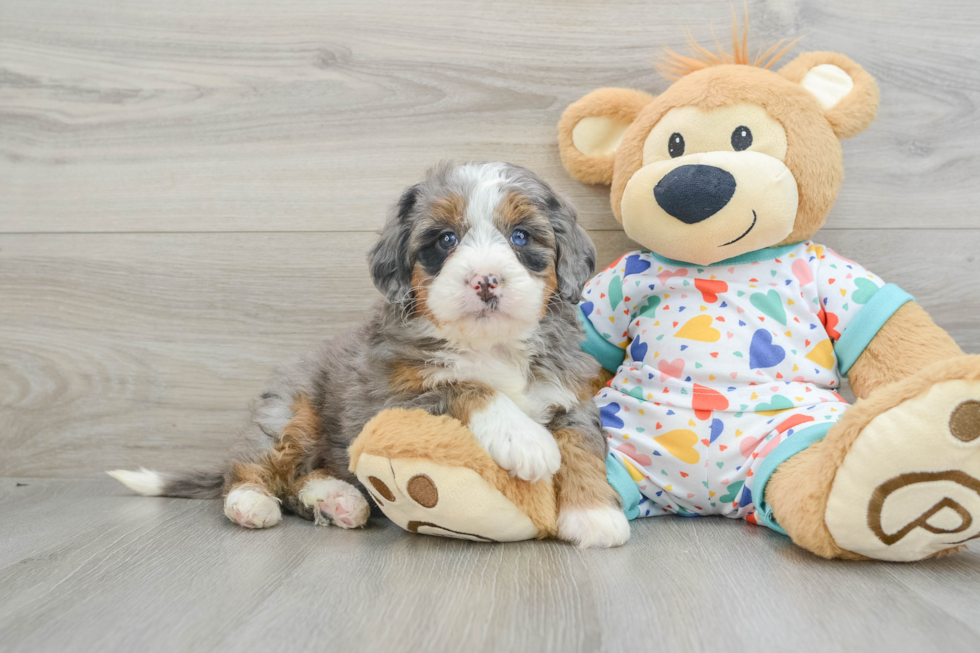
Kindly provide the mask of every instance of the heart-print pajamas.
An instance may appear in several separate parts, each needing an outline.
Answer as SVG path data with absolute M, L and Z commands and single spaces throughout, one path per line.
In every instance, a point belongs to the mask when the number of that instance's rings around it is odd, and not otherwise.
M 647 251 L 628 253 L 585 285 L 580 317 L 587 337 L 582 346 L 616 376 L 596 397 L 611 450 L 607 463 L 610 482 L 622 494 L 628 518 L 666 514 L 696 515 L 715 514 L 742 518 L 780 530 L 758 494 L 777 465 L 823 437 L 849 406 L 837 392 L 843 376 L 887 319 L 912 296 L 820 245 L 803 243 L 753 252 L 706 267 L 669 260 Z

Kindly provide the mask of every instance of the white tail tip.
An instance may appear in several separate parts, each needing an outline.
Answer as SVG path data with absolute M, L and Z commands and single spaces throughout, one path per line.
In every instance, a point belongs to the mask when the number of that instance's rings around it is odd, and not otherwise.
M 164 480 L 161 474 L 141 467 L 139 471 L 119 470 L 106 471 L 106 473 L 139 494 L 146 496 L 159 496 L 163 493 Z

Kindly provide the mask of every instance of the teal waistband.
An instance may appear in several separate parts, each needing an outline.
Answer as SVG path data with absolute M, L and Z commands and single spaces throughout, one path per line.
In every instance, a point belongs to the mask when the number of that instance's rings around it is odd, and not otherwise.
M 642 496 L 636 484 L 625 467 L 613 454 L 609 453 L 606 460 L 607 470 L 607 479 L 609 483 L 619 494 L 622 500 L 625 516 L 630 520 L 636 519 L 639 515 L 639 506 Z
M 777 532 L 787 535 L 786 531 L 779 525 L 773 516 L 771 507 L 765 500 L 765 492 L 766 486 L 771 476 L 782 463 L 824 438 L 830 429 L 837 422 L 826 422 L 802 428 L 776 447 L 763 462 L 756 473 L 752 493 L 755 498 L 756 518 L 762 524 Z

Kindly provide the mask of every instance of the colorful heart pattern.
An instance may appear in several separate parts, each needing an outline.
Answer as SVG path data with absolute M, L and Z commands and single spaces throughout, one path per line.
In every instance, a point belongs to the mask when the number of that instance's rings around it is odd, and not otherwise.
M 607 428 L 620 429 L 624 427 L 624 422 L 621 417 L 617 416 L 620 410 L 620 405 L 616 403 L 609 403 L 604 405 L 600 409 L 600 414 L 602 426 Z
M 648 466 L 652 464 L 652 459 L 646 455 L 638 453 L 634 444 L 630 443 L 624 443 L 616 447 L 616 449 L 630 458 L 641 466 Z
M 624 283 L 628 276 L 643 273 L 651 267 L 651 263 L 639 254 L 632 254 L 627 256 L 624 268 L 623 277 Z
M 654 295 L 649 297 L 644 305 L 639 308 L 638 317 L 647 317 L 651 318 L 655 317 L 657 307 L 661 304 L 661 297 Z
M 610 281 L 607 291 L 607 295 L 609 300 L 610 307 L 613 311 L 619 306 L 623 299 L 623 289 L 621 277 L 617 276 Z
M 749 365 L 750 369 L 757 369 L 774 367 L 783 361 L 786 355 L 786 350 L 781 346 L 773 344 L 773 336 L 767 329 L 759 329 L 753 334 L 749 348 L 750 354 L 750 361 Z
M 636 337 L 631 344 L 629 351 L 631 357 L 634 362 L 641 363 L 644 361 L 649 348 L 647 344 L 642 342 L 641 337 Z
M 814 278 L 810 267 L 805 259 L 801 258 L 796 258 L 791 267 L 793 274 L 798 281 L 800 286 L 803 287 L 813 282 Z
M 665 381 L 668 378 L 673 378 L 677 379 L 681 378 L 685 365 L 685 361 L 681 358 L 677 358 L 672 361 L 667 361 L 666 359 L 662 359 L 658 362 L 657 366 L 660 372 L 660 378 L 661 382 Z
M 786 318 L 786 312 L 783 306 L 783 301 L 781 295 L 775 290 L 769 290 L 766 294 L 758 293 L 753 293 L 750 297 L 750 301 L 752 305 L 767 316 L 783 325 L 787 325 Z
M 847 406 L 837 393 L 841 381 L 834 346 L 861 310 L 873 300 L 884 282 L 860 266 L 819 245 L 807 242 L 787 248 L 774 248 L 770 257 L 723 266 L 675 265 L 647 252 L 630 252 L 587 283 L 579 309 L 603 340 L 623 351 L 625 362 L 596 399 L 611 449 L 641 490 L 641 515 L 672 513 L 682 515 L 725 514 L 754 522 L 753 483 L 758 467 L 780 444 L 806 428 L 840 419 Z
M 769 417 L 784 411 L 794 408 L 793 401 L 782 395 L 774 395 L 770 402 L 761 402 L 756 405 L 754 409 L 755 413 Z
M 709 420 L 713 411 L 723 411 L 729 409 L 729 402 L 723 394 L 711 388 L 695 383 L 692 401 L 692 406 L 695 416 L 700 420 Z
M 697 434 L 690 430 L 684 429 L 677 429 L 653 438 L 654 441 L 662 447 L 669 453 L 683 462 L 689 464 L 694 464 L 700 462 L 700 455 L 694 447 L 698 440 Z
M 711 326 L 713 319 L 710 315 L 700 315 L 686 322 L 682 328 L 675 335 L 676 338 L 680 338 L 703 342 L 715 342 L 719 340 L 721 336 L 721 332 Z
M 712 304 L 718 301 L 718 295 L 728 290 L 728 284 L 723 281 L 715 279 L 700 279 L 695 279 L 695 286 L 702 294 L 703 301 L 708 304 Z
M 836 361 L 833 344 L 828 338 L 818 343 L 806 356 L 807 359 L 828 370 L 832 369 L 835 365 Z
M 869 279 L 859 277 L 854 280 L 857 290 L 853 292 L 852 297 L 854 302 L 862 305 L 868 303 L 871 299 L 879 290 L 879 286 Z

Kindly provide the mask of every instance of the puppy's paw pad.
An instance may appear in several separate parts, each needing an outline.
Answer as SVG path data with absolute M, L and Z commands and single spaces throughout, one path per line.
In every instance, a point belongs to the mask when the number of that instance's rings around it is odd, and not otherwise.
M 572 543 L 581 548 L 608 548 L 621 546 L 629 540 L 630 534 L 629 522 L 621 509 L 609 507 L 586 509 L 567 509 L 560 512 L 557 525 L 559 539 Z
M 321 502 L 318 506 L 320 514 L 330 518 L 334 524 L 343 528 L 358 528 L 365 525 L 370 514 L 370 508 L 365 498 L 358 493 L 352 496 L 338 496 L 332 501 Z
M 370 516 L 370 507 L 363 495 L 352 485 L 338 479 L 313 479 L 307 482 L 299 494 L 300 501 L 307 506 L 313 508 L 315 523 L 323 525 L 332 523 L 344 529 L 363 527 Z
M 277 525 L 281 520 L 281 509 L 277 500 L 261 490 L 243 486 L 232 490 L 225 499 L 224 510 L 225 514 L 230 520 L 243 527 L 257 529 L 267 528 Z

